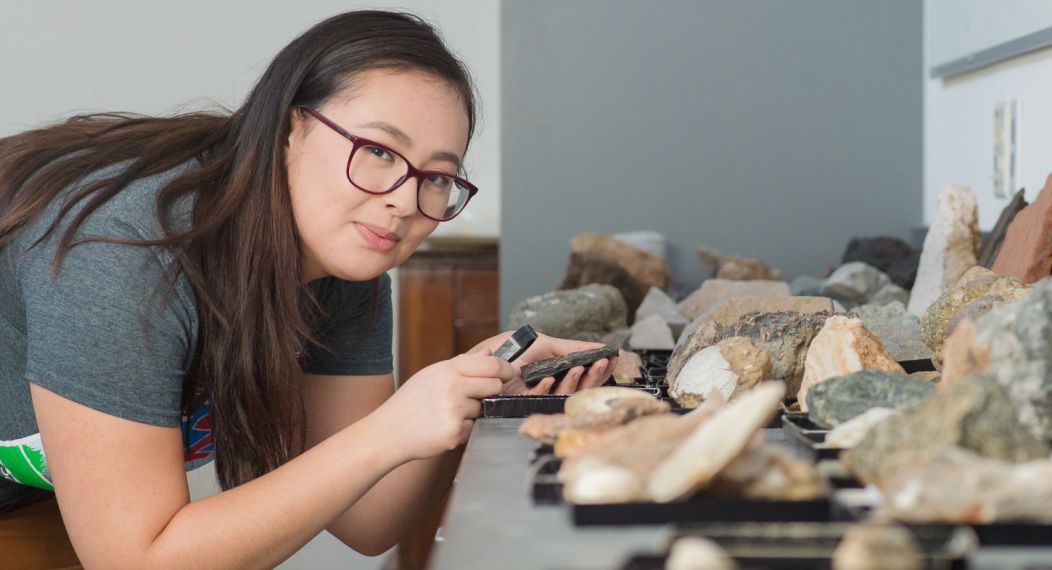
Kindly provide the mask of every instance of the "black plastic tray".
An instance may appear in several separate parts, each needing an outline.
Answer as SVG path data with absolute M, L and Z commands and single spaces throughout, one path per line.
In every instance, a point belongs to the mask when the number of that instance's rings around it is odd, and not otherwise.
M 563 413 L 567 395 L 543 395 L 537 396 L 521 395 L 519 396 L 499 396 L 482 399 L 482 417 L 493 418 L 524 418 L 530 415 L 539 413 L 544 414 Z
M 803 525 L 813 529 L 813 533 L 779 533 L 788 525 L 740 524 L 717 524 L 692 525 L 691 530 L 681 529 L 674 538 L 699 535 L 714 541 L 727 551 L 742 569 L 762 568 L 775 570 L 792 569 L 824 569 L 832 567 L 833 554 L 846 528 L 847 524 L 827 524 Z M 960 549 L 958 545 L 972 542 L 967 528 L 950 526 L 942 529 L 911 529 L 925 557 L 925 567 L 934 570 L 962 570 L 967 568 L 968 549 Z M 657 570 L 665 568 L 668 552 L 658 554 L 638 554 L 631 557 L 621 568 L 625 570 Z
M 781 426 L 787 442 L 813 462 L 838 459 L 842 449 L 823 447 L 826 436 L 830 430 L 818 426 L 811 421 L 805 412 L 786 412 L 781 419 Z
M 985 546 L 1052 546 L 1052 524 L 1044 524 L 1036 522 L 1018 521 L 1007 521 L 995 523 L 958 524 L 952 523 L 928 523 L 906 522 L 901 523 L 915 532 L 942 532 L 949 528 L 965 526 L 973 530 L 980 545 Z M 869 508 L 846 508 L 856 520 L 865 520 L 868 516 Z
M 936 371 L 936 367 L 931 359 L 916 359 L 912 360 L 897 361 L 904 369 L 907 374 L 911 374 L 915 372 Z
M 828 498 L 798 501 L 778 500 L 751 500 L 739 498 L 711 496 L 701 493 L 683 501 L 663 503 L 640 502 L 636 503 L 590 504 L 572 504 L 572 519 L 575 526 L 639 525 L 696 522 L 769 522 L 786 521 L 809 522 L 828 522 L 831 518 L 832 504 Z

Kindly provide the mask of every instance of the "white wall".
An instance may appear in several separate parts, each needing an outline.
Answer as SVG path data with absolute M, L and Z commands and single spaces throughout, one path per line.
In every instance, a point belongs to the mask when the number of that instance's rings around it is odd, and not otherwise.
M 924 221 L 930 223 L 938 194 L 948 183 L 963 184 L 971 187 L 978 201 L 981 230 L 991 229 L 1009 199 L 995 198 L 993 188 L 993 113 L 996 102 L 1014 98 L 1021 100 L 1021 114 L 1018 122 L 1016 186 L 1026 188 L 1026 198 L 1032 202 L 1052 171 L 1052 79 L 1052 49 L 1046 49 L 948 80 L 930 78 L 928 71 L 932 65 L 946 62 L 931 60 L 932 47 L 928 41 L 940 27 L 957 24 L 941 19 L 930 0 L 925 0 L 924 129 Z M 1052 27 L 1052 20 L 1035 27 Z
M 481 94 L 482 117 L 466 163 L 469 175 L 481 190 L 467 211 L 452 223 L 442 225 L 438 234 L 499 236 L 500 185 L 499 4 L 497 0 L 419 0 L 356 2 L 329 0 L 303 0 L 296 2 L 235 0 L 223 2 L 185 1 L 54 0 L 47 2 L 6 2 L 0 20 L 0 137 L 80 113 L 95 111 L 121 111 L 160 114 L 214 107 L 236 108 L 276 52 L 302 31 L 330 15 L 356 8 L 401 8 L 417 13 L 437 25 L 452 50 L 466 62 Z M 383 559 L 361 557 L 325 533 L 284 564 L 283 568 L 377 568 Z M 192 496 L 198 498 L 216 491 L 212 467 L 205 467 L 190 474 Z

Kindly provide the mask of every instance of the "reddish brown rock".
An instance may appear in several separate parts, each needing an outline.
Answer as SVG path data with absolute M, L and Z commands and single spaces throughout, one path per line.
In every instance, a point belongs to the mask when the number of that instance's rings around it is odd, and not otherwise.
M 618 289 L 624 298 L 630 315 L 634 314 L 651 287 L 666 288 L 671 280 L 671 276 L 667 261 L 663 258 L 617 240 L 607 235 L 589 232 L 584 232 L 571 239 L 571 254 L 566 274 L 557 289 L 574 289 L 587 284 L 608 284 Z
M 993 229 L 983 241 L 978 261 L 979 265 L 988 269 L 991 268 L 1001 249 L 1009 226 L 1015 218 L 1018 213 L 1029 204 L 1024 197 L 1025 191 L 1021 188 L 1014 196 L 1007 206 L 1003 209 Z
M 1052 175 L 1050 175 L 1045 186 L 1034 202 L 1019 212 L 1009 226 L 1000 252 L 991 269 L 996 273 L 1016 277 L 1028 284 L 1049 276 L 1052 271 Z

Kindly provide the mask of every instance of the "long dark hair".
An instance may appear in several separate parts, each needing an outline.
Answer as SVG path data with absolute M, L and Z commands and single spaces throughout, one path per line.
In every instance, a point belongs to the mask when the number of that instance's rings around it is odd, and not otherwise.
M 458 90 L 467 108 L 470 138 L 475 126 L 475 93 L 464 65 L 448 51 L 434 28 L 416 16 L 398 12 L 360 11 L 337 15 L 312 27 L 279 52 L 240 108 L 228 115 L 199 113 L 163 118 L 110 114 L 77 116 L 64 123 L 0 139 L 0 247 L 7 243 L 65 189 L 106 166 L 127 162 L 122 171 L 72 191 L 45 236 L 52 234 L 75 206 L 83 204 L 62 234 L 51 267 L 55 272 L 70 248 L 91 240 L 169 247 L 175 258 L 169 284 L 184 274 L 194 290 L 200 325 L 198 347 L 183 385 L 182 410 L 187 417 L 207 398 L 211 406 L 218 478 L 224 488 L 234 487 L 286 463 L 295 445 L 303 443 L 304 421 L 301 367 L 297 357 L 314 340 L 312 310 L 319 308 L 301 282 L 299 240 L 293 218 L 285 163 L 291 113 L 300 106 L 317 107 L 348 88 L 359 73 L 376 69 L 425 71 L 447 81 Z M 77 227 L 94 211 L 134 180 L 172 169 L 196 158 L 201 166 L 171 181 L 158 192 L 157 213 L 166 236 L 152 242 L 76 236 Z M 170 217 L 176 202 L 190 194 L 194 199 L 191 229 L 177 229 Z

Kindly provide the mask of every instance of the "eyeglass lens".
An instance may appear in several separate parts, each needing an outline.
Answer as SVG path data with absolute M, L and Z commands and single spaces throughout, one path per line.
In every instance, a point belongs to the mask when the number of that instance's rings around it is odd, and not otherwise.
M 389 191 L 400 184 L 409 171 L 409 164 L 400 156 L 383 147 L 374 145 L 363 145 L 355 151 L 348 165 L 348 177 L 353 184 L 368 192 L 381 193 Z M 470 191 L 462 182 L 451 176 L 433 174 L 421 178 L 419 183 L 418 202 L 420 211 L 432 218 L 443 220 L 449 219 L 457 215 L 470 197 Z

